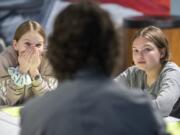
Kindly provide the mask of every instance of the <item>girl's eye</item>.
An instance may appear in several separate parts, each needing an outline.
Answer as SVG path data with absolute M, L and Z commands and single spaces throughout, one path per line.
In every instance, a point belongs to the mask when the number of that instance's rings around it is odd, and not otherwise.
M 30 46 L 31 46 L 31 43 L 27 42 L 25 42 L 25 45 Z
M 148 52 L 152 50 L 152 48 L 147 48 L 143 49 L 145 52 Z
M 131 50 L 134 52 L 132 53 L 136 53 L 140 52 L 136 49 Z
M 41 44 L 36 44 L 36 47 L 41 47 L 43 45 Z

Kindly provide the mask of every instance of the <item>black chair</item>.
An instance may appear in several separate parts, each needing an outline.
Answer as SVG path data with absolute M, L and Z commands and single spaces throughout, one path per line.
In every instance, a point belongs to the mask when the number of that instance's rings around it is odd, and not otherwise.
M 179 99 L 174 106 L 172 112 L 171 111 L 170 116 L 177 117 L 175 118 L 180 118 L 180 97 Z

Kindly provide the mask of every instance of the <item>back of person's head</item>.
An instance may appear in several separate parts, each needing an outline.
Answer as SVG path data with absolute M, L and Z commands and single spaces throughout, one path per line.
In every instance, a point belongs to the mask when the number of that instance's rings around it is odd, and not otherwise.
M 164 49 L 165 51 L 164 56 L 165 57 L 161 58 L 161 62 L 162 64 L 166 63 L 169 59 L 170 52 L 169 51 L 169 44 L 167 38 L 161 29 L 157 27 L 153 26 L 149 26 L 141 29 L 135 34 L 134 39 L 139 38 L 137 37 L 142 37 L 148 40 L 153 43 L 154 43 L 155 46 L 159 49 Z
M 30 31 L 37 31 L 44 39 L 44 43 L 46 40 L 46 36 L 45 32 L 43 28 L 38 22 L 32 20 L 28 20 L 26 21 L 19 25 L 20 26 L 16 29 L 13 40 L 19 41 L 20 38 L 25 34 Z
M 62 79 L 71 78 L 74 73 L 81 69 L 86 68 L 95 69 L 100 71 L 106 75 L 110 77 L 116 62 L 116 57 L 118 54 L 118 46 L 119 44 L 117 34 L 112 21 L 110 18 L 109 14 L 98 5 L 94 2 L 87 1 L 83 2 L 84 1 L 77 3 L 71 4 L 61 12 L 60 12 L 55 21 L 53 30 L 52 34 L 49 39 L 48 52 L 48 56 L 51 63 L 56 73 L 58 79 Z

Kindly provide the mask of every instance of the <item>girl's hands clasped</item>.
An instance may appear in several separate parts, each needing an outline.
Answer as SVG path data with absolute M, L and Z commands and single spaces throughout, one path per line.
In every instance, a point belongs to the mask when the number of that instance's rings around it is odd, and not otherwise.
M 38 68 L 41 62 L 41 55 L 39 51 L 36 47 L 31 47 L 30 49 L 26 49 L 24 52 L 20 53 L 18 59 L 19 65 L 19 69 L 21 73 L 26 73 L 31 72 L 29 73 L 37 72 L 38 70 Z

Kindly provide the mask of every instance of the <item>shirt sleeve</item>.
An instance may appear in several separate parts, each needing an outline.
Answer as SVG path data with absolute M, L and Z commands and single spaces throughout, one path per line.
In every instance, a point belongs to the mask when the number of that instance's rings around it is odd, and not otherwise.
M 57 86 L 58 82 L 57 79 L 56 79 L 52 76 L 40 76 L 37 80 L 33 80 L 32 83 L 32 90 L 35 96 L 36 95 L 42 95 L 49 91 L 54 90 Z
M 127 85 L 129 85 L 128 81 L 129 82 L 128 80 L 130 79 L 128 79 L 131 73 L 130 74 L 130 69 L 129 68 L 127 69 L 123 72 L 118 75 L 114 80 L 117 82 L 122 82 L 126 84 Z
M 6 79 L 8 80 L 1 80 L 0 83 L 0 90 L 1 104 L 8 105 L 15 105 L 21 98 L 22 100 L 22 98 L 24 94 L 24 87 L 20 87 L 14 84 L 14 82 L 10 79 Z
M 4 89 L 4 93 L 3 95 L 5 104 L 8 105 L 15 105 L 19 103 L 17 102 L 21 103 L 19 102 L 24 99 L 25 93 L 25 89 L 26 85 L 30 85 L 32 83 L 29 75 L 27 74 L 22 74 L 19 72 L 19 68 L 18 67 L 14 68 L 15 67 L 10 67 L 9 66 L 8 71 L 9 76 L 7 80 L 5 80 L 5 84 L 2 84 L 2 89 Z
M 52 67 L 47 58 L 45 54 L 42 60 L 42 64 L 41 67 L 40 76 L 36 81 L 36 79 L 32 81 L 32 90 L 35 96 L 36 95 L 42 95 L 49 91 L 56 89 L 59 82 L 58 81 L 55 77 L 55 75 L 53 71 Z
M 141 84 L 142 82 L 143 76 L 143 72 L 138 69 L 134 66 L 127 68 L 126 70 L 117 76 L 114 80 L 117 82 L 122 82 L 129 87 L 136 88 L 141 88 L 138 86 L 140 81 Z
M 157 96 L 157 98 L 153 100 L 153 103 L 155 107 L 159 110 L 162 116 L 164 116 L 164 117 L 169 115 L 172 110 L 173 107 L 179 98 L 180 96 L 180 73 L 176 72 L 169 72 L 171 73 L 167 73 L 162 79 L 160 85 L 160 90 Z

